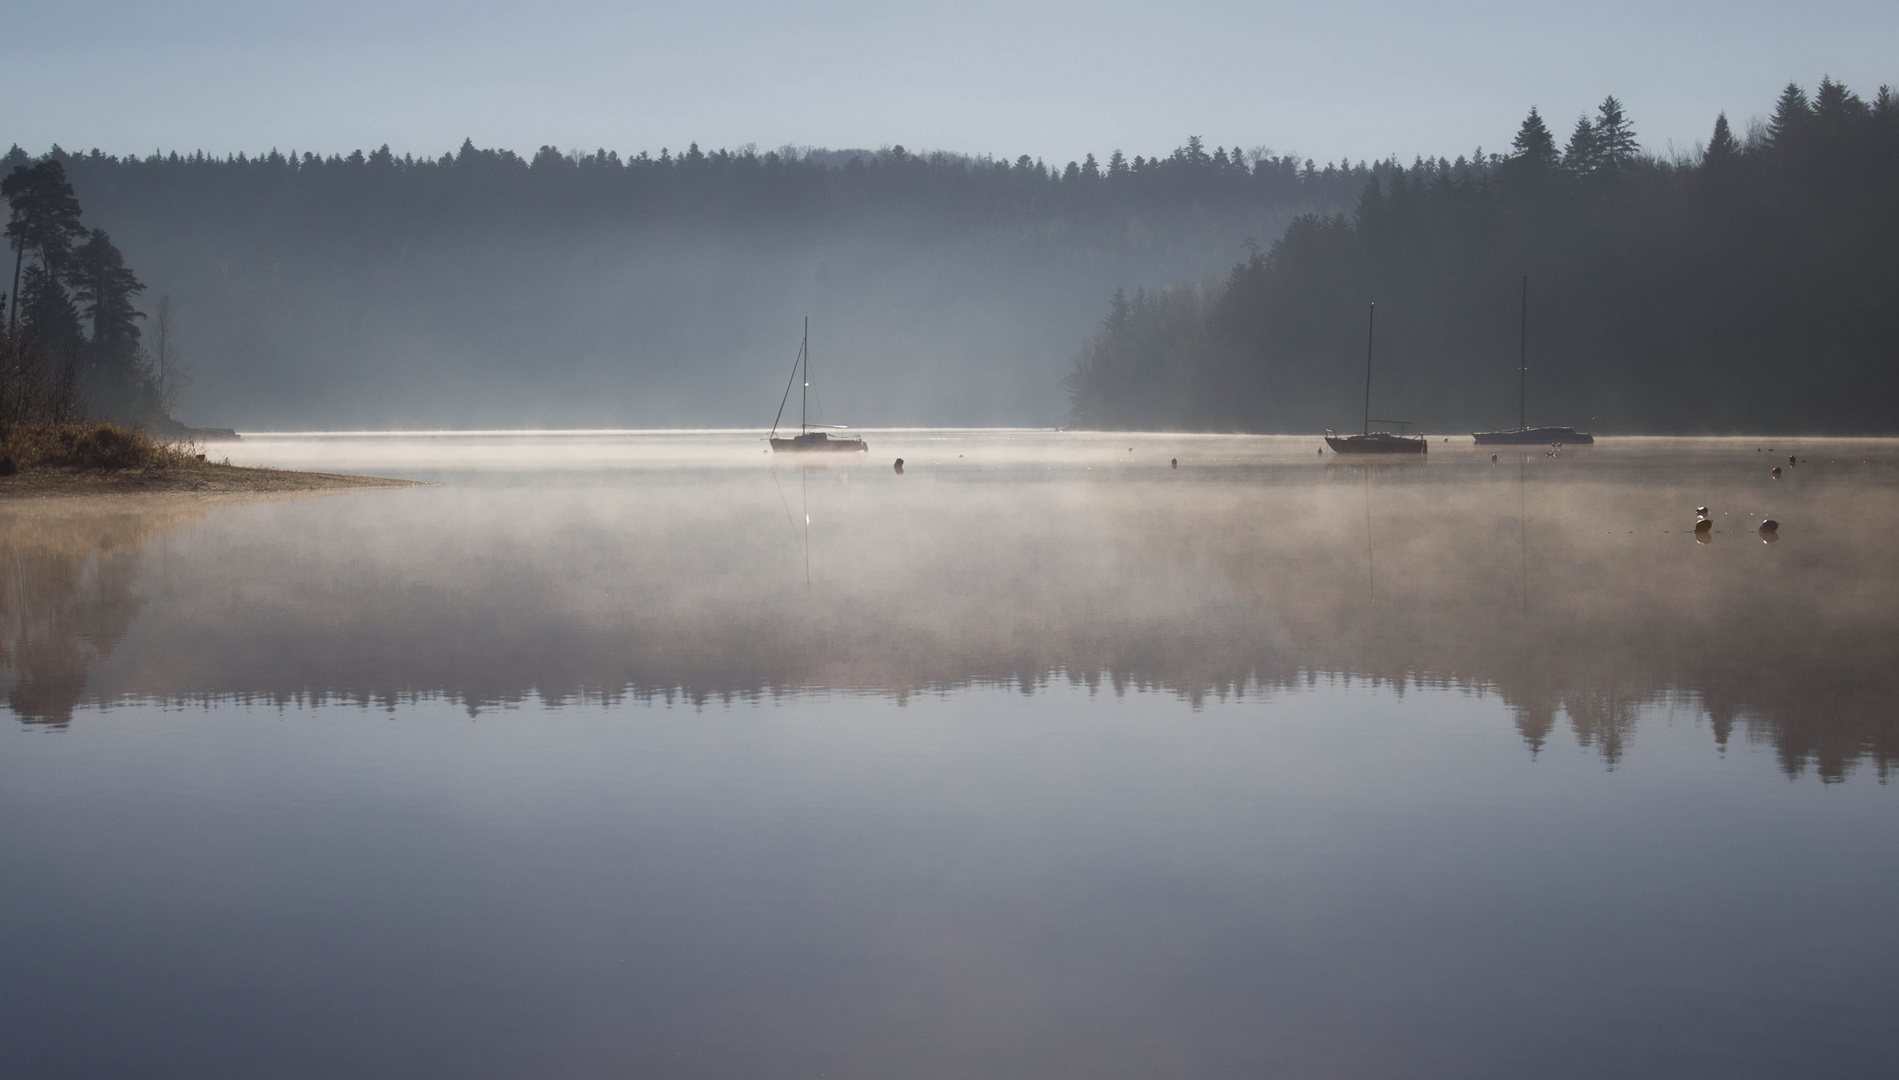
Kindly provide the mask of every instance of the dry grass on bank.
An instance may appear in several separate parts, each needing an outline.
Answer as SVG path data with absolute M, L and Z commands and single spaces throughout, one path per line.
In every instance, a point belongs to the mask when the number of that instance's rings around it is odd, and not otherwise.
M 98 422 L 60 424 L 15 424 L 0 432 L 0 500 L 18 506 L 16 500 L 102 495 L 145 495 L 236 496 L 281 495 L 351 489 L 415 486 L 413 481 L 240 466 L 207 460 L 193 445 L 165 442 L 145 432 Z
M 127 469 L 158 469 L 202 466 L 202 459 L 194 452 L 180 445 L 158 441 L 145 432 L 103 422 L 79 422 L 59 424 L 13 424 L 0 433 L 0 475 L 49 469 L 70 469 L 111 471 Z

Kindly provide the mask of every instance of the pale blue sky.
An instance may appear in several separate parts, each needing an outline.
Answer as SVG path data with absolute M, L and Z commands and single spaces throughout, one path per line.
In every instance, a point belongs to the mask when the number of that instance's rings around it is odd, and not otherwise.
M 1881 82 L 1899 83 L 1899 4 L 1633 3 L 1533 5 L 1474 0 L 1435 4 L 1131 3 L 995 2 L 758 4 L 727 0 L 689 5 L 333 0 L 323 3 L 129 3 L 119 0 L 15 3 L 0 37 L 0 138 L 39 152 L 56 141 L 68 149 L 344 152 L 389 143 L 398 153 L 439 154 L 471 136 L 480 146 L 639 149 L 798 145 L 939 149 L 1066 161 L 1088 152 L 1163 153 L 1197 133 L 1211 145 L 1265 146 L 1325 160 L 1504 148 L 1526 108 L 1537 104 L 1560 135 L 1608 92 L 1622 97 L 1646 147 L 1691 146 L 1723 108 L 1737 124 L 1765 111 L 1788 79 L 1810 86 L 1827 72 L 1870 97 Z

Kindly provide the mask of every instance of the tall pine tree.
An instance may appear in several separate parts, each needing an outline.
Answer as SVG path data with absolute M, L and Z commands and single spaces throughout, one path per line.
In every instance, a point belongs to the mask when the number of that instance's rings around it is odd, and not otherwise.
M 1632 125 L 1625 115 L 1621 103 L 1611 94 L 1598 106 L 1598 116 L 1594 123 L 1594 140 L 1597 159 L 1601 166 L 1622 167 L 1635 161 L 1640 150 Z
M 1512 143 L 1516 153 L 1513 158 L 1523 165 L 1541 171 L 1551 169 L 1561 162 L 1553 137 L 1535 107 L 1531 107 Z

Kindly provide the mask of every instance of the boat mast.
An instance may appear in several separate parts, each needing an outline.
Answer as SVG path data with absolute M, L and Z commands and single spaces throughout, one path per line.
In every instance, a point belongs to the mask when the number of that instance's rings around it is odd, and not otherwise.
M 1375 323 L 1375 301 L 1369 305 L 1368 321 L 1367 372 L 1364 411 L 1364 422 L 1363 433 L 1369 436 L 1369 404 L 1371 388 L 1372 358 L 1372 336 Z
M 806 407 L 810 382 L 809 373 L 808 328 L 809 319 L 807 314 L 804 318 L 804 336 L 801 351 L 804 357 L 804 381 L 801 393 L 801 435 L 807 433 L 806 414 Z
M 1522 291 L 1520 325 L 1520 362 L 1519 367 L 1520 387 L 1519 432 L 1526 429 L 1526 414 L 1527 330 L 1527 274 L 1522 277 Z

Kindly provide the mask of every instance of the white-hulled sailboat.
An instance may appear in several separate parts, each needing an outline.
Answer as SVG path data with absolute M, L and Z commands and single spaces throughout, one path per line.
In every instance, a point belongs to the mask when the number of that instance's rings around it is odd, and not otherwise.
M 840 451 L 850 452 L 867 451 L 867 444 L 863 439 L 849 436 L 834 436 L 823 430 L 812 430 L 807 421 L 807 409 L 810 385 L 808 335 L 809 316 L 804 319 L 804 335 L 781 406 L 768 439 L 772 452 Z M 798 380 L 800 368 L 804 373 L 803 389 L 801 393 L 801 433 L 795 437 L 779 438 L 776 433 L 792 384 Z

